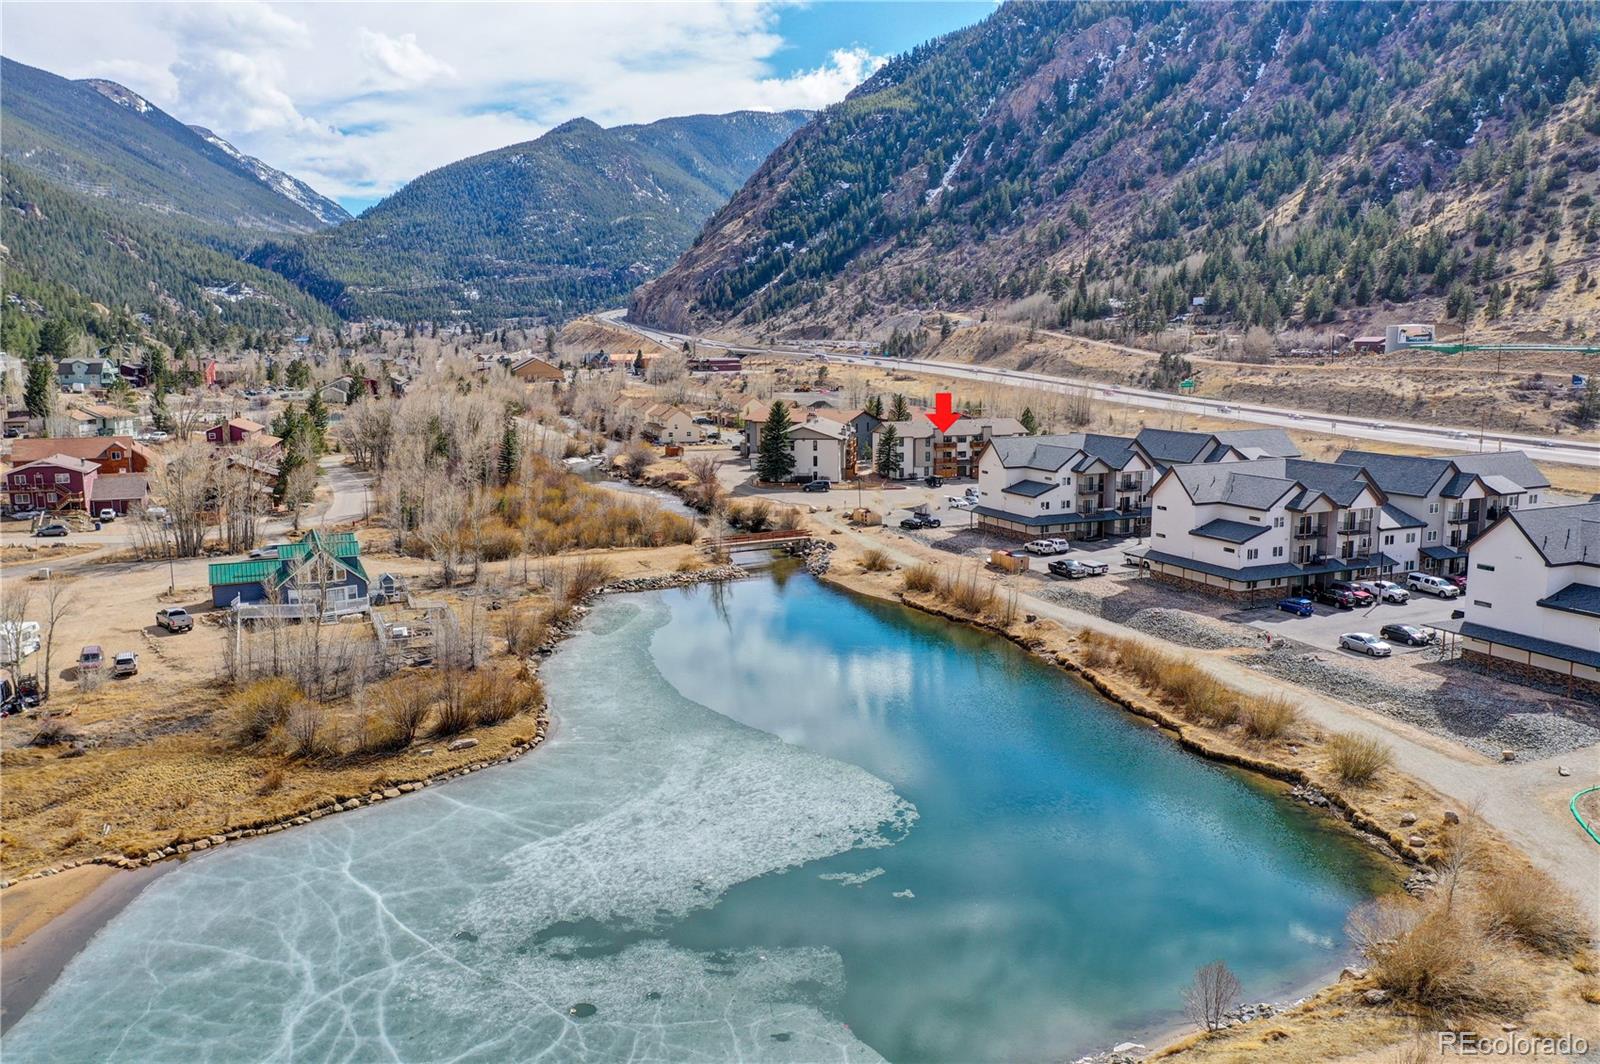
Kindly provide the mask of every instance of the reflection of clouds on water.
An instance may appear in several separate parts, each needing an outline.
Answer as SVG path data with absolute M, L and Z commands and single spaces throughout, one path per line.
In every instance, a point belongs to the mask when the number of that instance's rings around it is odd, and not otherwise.
M 1332 937 L 1318 933 L 1302 924 L 1296 922 L 1290 924 L 1288 930 L 1289 936 L 1293 939 L 1324 950 L 1334 950 L 1337 944 Z
M 6 1060 L 172 1059 L 227 1056 L 254 1059 L 481 1059 L 866 1060 L 876 1055 L 836 1020 L 845 982 L 838 953 L 825 947 L 697 952 L 649 938 L 657 928 L 711 905 L 736 883 L 858 847 L 880 847 L 909 830 L 917 812 L 872 774 L 741 725 L 682 698 L 652 667 L 646 644 L 669 613 L 658 597 L 638 596 L 597 605 L 584 631 L 545 667 L 545 681 L 563 724 L 539 756 L 398 801 L 213 854 L 164 876 L 95 939 L 47 996 L 5 1037 Z

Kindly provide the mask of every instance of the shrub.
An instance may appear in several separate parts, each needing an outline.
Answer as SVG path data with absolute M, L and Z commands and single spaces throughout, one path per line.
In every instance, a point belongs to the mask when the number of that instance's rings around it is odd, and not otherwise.
M 530 608 L 507 610 L 504 623 L 508 654 L 519 657 L 526 657 L 533 654 L 548 640 L 550 633 L 549 625 L 542 614 Z
M 934 591 L 939 586 L 939 573 L 934 565 L 927 563 L 919 563 L 906 568 L 901 575 L 905 592 L 926 593 Z
M 728 520 L 734 527 L 747 532 L 758 532 L 767 530 L 770 526 L 773 508 L 769 500 L 759 498 L 751 500 L 743 501 L 731 505 L 728 510 Z
M 978 615 L 994 608 L 997 603 L 997 595 L 993 585 L 980 579 L 975 569 L 966 573 L 943 577 L 940 582 L 939 591 L 946 604 L 959 611 L 972 615 Z
M 370 697 L 379 704 L 379 718 L 387 734 L 386 741 L 394 748 L 404 748 L 415 739 L 433 706 L 440 696 L 440 686 L 436 678 L 421 679 L 406 677 L 388 683 L 370 692 Z
M 285 724 L 294 708 L 305 701 L 304 695 L 294 682 L 284 677 L 274 677 L 253 682 L 234 692 L 227 701 L 226 712 L 229 732 L 236 743 L 245 746 L 254 745 L 263 741 Z
M 1393 756 L 1391 748 L 1376 739 L 1345 733 L 1338 733 L 1329 737 L 1326 747 L 1333 770 L 1341 782 L 1352 785 L 1364 785 L 1371 782 L 1377 774 L 1391 764 Z
M 319 704 L 302 699 L 291 707 L 282 725 L 289 741 L 289 751 L 292 756 L 307 759 L 327 757 L 338 752 L 337 742 L 330 726 L 326 710 Z
M 569 603 L 580 603 L 605 586 L 612 578 L 612 568 L 605 560 L 597 558 L 583 558 L 577 560 L 567 569 L 565 581 L 565 597 Z
M 542 687 L 535 678 L 503 674 L 478 673 L 468 681 L 463 697 L 463 705 L 475 724 L 485 726 L 497 724 L 534 710 L 543 703 L 544 697 Z
M 1537 994 L 1517 960 L 1473 922 L 1465 907 L 1447 908 L 1440 899 L 1422 905 L 1409 899 L 1384 898 L 1361 908 L 1351 920 L 1351 932 L 1370 963 L 1370 978 L 1398 999 L 1439 1014 L 1482 1013 L 1520 1016 L 1537 1001 Z
M 257 794 L 263 796 L 273 793 L 282 787 L 285 777 L 284 771 L 281 767 L 275 766 L 265 773 L 257 789 Z
M 860 563 L 863 570 L 869 572 L 881 572 L 889 570 L 892 566 L 891 560 L 886 552 L 879 548 L 870 548 L 862 555 Z
M 1298 711 L 1288 699 L 1282 696 L 1275 696 L 1270 698 L 1252 700 L 1244 712 L 1244 729 L 1250 738 L 1260 741 L 1268 741 L 1285 736 L 1298 722 Z
M 522 534 L 516 530 L 505 525 L 496 523 L 488 525 L 479 533 L 478 542 L 482 559 L 486 561 L 501 561 L 517 556 L 523 548 L 524 542 Z
M 1552 955 L 1569 955 L 1585 945 L 1590 937 L 1589 931 L 1569 896 L 1549 876 L 1528 868 L 1513 874 L 1501 870 L 1488 877 L 1481 886 L 1480 899 L 1486 924 L 1491 931 L 1515 939 L 1540 952 Z

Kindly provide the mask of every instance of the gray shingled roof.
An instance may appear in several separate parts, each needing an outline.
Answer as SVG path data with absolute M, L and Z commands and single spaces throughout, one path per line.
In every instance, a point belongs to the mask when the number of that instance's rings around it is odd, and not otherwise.
M 1539 600 L 1537 604 L 1543 607 L 1579 614 L 1600 617 L 1600 586 L 1574 583 L 1563 588 L 1554 594 Z M 1600 630 L 1596 630 L 1595 643 L 1600 644 Z
M 1113 469 L 1124 469 L 1133 456 L 1132 440 L 1125 437 L 1087 433 L 1074 433 L 1037 436 L 998 437 L 991 441 L 1004 466 L 1010 468 L 1021 467 L 1060 470 L 1080 454 L 1104 461 Z
M 1298 481 L 1307 487 L 1326 494 L 1340 506 L 1350 506 L 1368 485 L 1359 468 L 1337 464 L 1295 459 L 1283 462 L 1285 475 Z
M 1589 502 L 1577 505 L 1511 510 L 1509 516 L 1550 565 L 1583 564 L 1600 567 L 1600 502 Z
M 1017 495 L 1031 498 L 1039 496 L 1053 489 L 1056 485 L 1039 481 L 1024 479 L 1002 489 L 1004 493 Z
M 1214 438 L 1221 443 L 1241 450 L 1256 449 L 1270 456 L 1284 458 L 1298 458 L 1301 453 L 1282 429 L 1275 428 L 1231 430 L 1214 433 Z
M 1274 465 L 1281 472 L 1282 460 L 1262 460 L 1257 462 L 1204 465 L 1183 465 L 1172 468 L 1171 473 L 1177 477 L 1196 504 L 1225 504 L 1264 510 L 1269 509 L 1281 498 L 1295 488 L 1294 480 L 1278 475 L 1272 475 Z
M 1459 469 L 1486 475 L 1498 475 L 1506 477 L 1524 489 L 1549 487 L 1550 483 L 1534 462 L 1522 450 L 1479 454 L 1444 456 Z
M 1268 531 L 1266 526 L 1218 518 L 1208 522 L 1192 530 L 1191 535 L 1233 543 L 1245 543 Z
M 1414 516 L 1392 503 L 1387 503 L 1382 506 L 1382 514 L 1392 523 L 1389 527 L 1405 529 L 1426 527 L 1427 522 Z
M 1549 487 L 1549 481 L 1525 453 L 1518 451 L 1424 457 L 1399 455 L 1349 449 L 1338 456 L 1336 463 L 1362 466 L 1385 493 L 1425 497 L 1448 473 L 1504 476 L 1520 489 Z M 1471 480 L 1469 476 L 1454 484 L 1454 494 L 1459 494 Z

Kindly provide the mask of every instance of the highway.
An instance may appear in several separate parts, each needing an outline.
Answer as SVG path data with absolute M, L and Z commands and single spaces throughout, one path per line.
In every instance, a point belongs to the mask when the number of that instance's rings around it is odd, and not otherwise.
M 846 354 L 799 347 L 757 347 L 695 337 L 639 326 L 627 321 L 623 310 L 610 310 L 596 316 L 669 348 L 691 340 L 699 347 L 720 349 L 742 354 L 763 354 L 814 359 L 954 379 L 1013 385 L 1060 393 L 1088 393 L 1096 399 L 1144 409 L 1215 417 L 1267 426 L 1344 436 L 1357 440 L 1438 449 L 1442 451 L 1496 451 L 1522 448 L 1541 461 L 1600 469 L 1600 441 L 1526 435 L 1396 421 L 1376 421 L 1217 399 L 1176 395 L 1028 371 L 931 360 L 887 359 L 864 354 Z

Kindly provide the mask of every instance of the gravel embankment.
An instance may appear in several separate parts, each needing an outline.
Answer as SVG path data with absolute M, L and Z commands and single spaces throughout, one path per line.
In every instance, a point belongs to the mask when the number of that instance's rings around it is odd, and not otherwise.
M 1149 606 L 1129 610 L 1125 595 L 1107 596 L 1079 586 L 1057 583 L 1037 592 L 1041 598 L 1094 616 L 1105 618 L 1184 647 L 1212 650 L 1259 646 L 1262 642 L 1261 634 L 1250 627 L 1217 620 L 1184 610 Z
M 1559 698 L 1545 696 L 1536 690 L 1514 687 L 1464 668 L 1443 687 L 1426 687 L 1374 678 L 1354 669 L 1334 664 L 1320 654 L 1282 650 L 1251 656 L 1246 662 L 1281 679 L 1361 705 L 1451 739 L 1497 759 L 1506 750 L 1514 751 L 1519 760 L 1536 760 L 1575 750 L 1600 742 L 1600 715 Z

